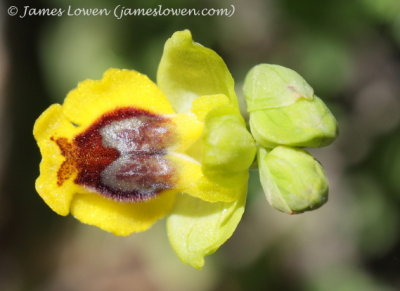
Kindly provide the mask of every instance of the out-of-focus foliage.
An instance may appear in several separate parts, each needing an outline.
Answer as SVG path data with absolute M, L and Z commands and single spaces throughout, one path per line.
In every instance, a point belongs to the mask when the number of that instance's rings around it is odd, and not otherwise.
M 112 17 L 30 17 L 22 19 L 4 14 L 10 5 L 39 7 L 65 7 L 65 1 L 11 1 L 0 5 L 4 52 L 0 54 L 7 62 L 0 62 L 1 72 L 8 68 L 7 74 L 0 75 L 3 95 L 1 113 L 5 115 L 0 126 L 4 140 L 0 145 L 1 168 L 0 215 L 0 290 L 86 290 L 252 290 L 400 290 L 400 36 L 400 2 L 396 0 L 319 1 L 271 0 L 227 1 L 110 1 L 68 1 L 74 7 L 114 7 L 118 4 L 132 8 L 164 6 L 171 8 L 216 8 L 236 5 L 233 17 L 160 17 L 130 16 L 119 20 Z M 31 135 L 33 122 L 48 104 L 60 101 L 78 82 L 87 78 L 99 79 L 107 67 L 135 69 L 147 74 L 154 80 L 165 40 L 175 31 L 189 28 L 196 40 L 218 52 L 224 59 L 232 73 L 240 96 L 243 79 L 250 68 L 259 63 L 274 63 L 294 69 L 306 79 L 337 117 L 340 130 L 338 141 L 324 149 L 311 151 L 325 166 L 330 185 L 330 196 L 326 205 L 315 212 L 289 217 L 270 208 L 265 200 L 256 172 L 252 173 L 245 215 L 232 239 L 213 258 L 201 273 L 181 264 L 169 248 L 161 223 L 147 233 L 121 239 L 52 214 L 34 191 L 34 180 L 38 174 L 39 155 Z

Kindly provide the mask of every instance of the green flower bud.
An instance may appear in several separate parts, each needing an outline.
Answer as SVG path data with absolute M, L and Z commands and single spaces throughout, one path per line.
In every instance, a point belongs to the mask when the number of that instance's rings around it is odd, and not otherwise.
M 337 137 L 337 121 L 321 99 L 315 96 L 312 100 L 302 99 L 293 104 L 284 107 L 274 108 L 252 112 L 250 115 L 250 126 L 252 134 L 258 143 L 264 147 L 271 148 L 277 145 L 282 145 L 304 147 L 319 147 L 328 145 Z
M 243 89 L 245 94 L 249 113 L 250 112 L 271 108 L 281 107 L 295 103 L 298 99 L 305 99 L 312 100 L 314 95 L 313 89 L 310 86 L 298 73 L 290 69 L 278 65 L 264 64 L 260 64 L 251 69 L 246 76 Z
M 315 209 L 321 206 L 327 201 L 328 195 L 328 182 L 320 163 L 304 150 L 296 149 L 288 147 L 279 146 L 268 152 L 261 148 L 258 155 L 258 161 L 260 172 L 261 183 L 269 203 L 273 207 L 278 210 L 286 213 L 293 214 Z
M 321 99 L 315 96 L 312 89 L 301 76 L 292 70 L 276 65 L 261 64 L 251 69 L 245 79 L 244 90 L 250 114 L 250 125 L 251 131 L 256 141 L 263 146 L 269 148 L 279 145 L 306 147 L 318 147 L 328 145 L 334 140 L 337 135 L 337 121 Z
M 226 105 L 218 108 L 209 113 L 206 119 L 206 123 L 202 161 L 203 167 L 207 172 L 238 172 L 245 171 L 252 165 L 256 152 L 256 148 L 254 140 L 251 135 L 246 129 L 244 121 L 237 111 L 230 105 Z

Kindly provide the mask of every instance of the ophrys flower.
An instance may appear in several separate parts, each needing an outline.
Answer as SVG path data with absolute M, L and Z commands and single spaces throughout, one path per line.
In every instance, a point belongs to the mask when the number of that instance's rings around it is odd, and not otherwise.
M 81 221 L 118 235 L 125 235 L 146 230 L 159 219 L 168 215 L 167 225 L 170 242 L 180 258 L 186 263 L 198 268 L 204 264 L 204 256 L 213 252 L 231 236 L 242 216 L 247 192 L 248 169 L 253 161 L 256 150 L 254 142 L 239 112 L 232 78 L 222 59 L 213 51 L 193 42 L 189 30 L 176 33 L 167 41 L 158 74 L 158 86 L 141 73 L 128 70 L 109 69 L 100 81 L 86 80 L 68 94 L 63 104 L 52 104 L 37 120 L 34 127 L 34 134 L 41 151 L 40 175 L 36 182 L 36 189 L 45 202 L 56 212 L 61 215 L 71 214 Z

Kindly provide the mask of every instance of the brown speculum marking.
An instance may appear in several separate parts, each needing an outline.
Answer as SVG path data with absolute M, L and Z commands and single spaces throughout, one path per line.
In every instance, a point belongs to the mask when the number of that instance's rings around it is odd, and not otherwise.
M 166 159 L 166 148 L 174 143 L 173 124 L 168 118 L 145 111 L 133 108 L 121 108 L 103 115 L 85 131 L 77 136 L 70 143 L 64 138 L 51 139 L 58 145 L 65 160 L 59 169 L 57 175 L 58 179 L 57 183 L 60 187 L 72 174 L 76 173 L 75 183 L 86 187 L 114 200 L 123 201 L 141 201 L 149 199 L 158 193 L 173 188 L 175 170 L 170 161 Z
M 65 160 L 61 165 L 57 173 L 57 185 L 60 186 L 67 180 L 72 176 L 72 174 L 76 172 L 75 163 L 77 151 L 75 149 L 73 144 L 69 143 L 67 139 L 66 138 L 62 138 L 54 139 L 52 136 L 51 139 L 53 141 L 57 144 L 60 149 L 62 154 L 65 158 Z

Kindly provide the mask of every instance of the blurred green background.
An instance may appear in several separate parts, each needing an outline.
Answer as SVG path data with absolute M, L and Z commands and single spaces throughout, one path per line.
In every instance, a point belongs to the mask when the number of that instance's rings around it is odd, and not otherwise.
M 97 1 L 42 1 L 5 1 L 0 3 L 0 284 L 0 290 L 90 291 L 123 290 L 201 291 L 284 290 L 339 291 L 400 290 L 400 0 L 317 1 L 311 0 L 185 1 L 181 0 Z M 204 270 L 198 271 L 182 264 L 170 248 L 166 238 L 164 221 L 159 221 L 150 231 L 125 238 L 115 237 L 96 228 L 81 224 L 72 218 L 59 217 L 47 207 L 34 190 L 34 180 L 38 176 L 39 152 L 31 134 L 34 121 L 49 104 L 62 101 L 68 91 L 74 88 L 79 81 L 89 78 L 98 79 L 108 67 L 135 69 L 147 74 L 154 80 L 164 42 L 174 31 L 189 28 L 195 40 L 217 51 L 224 59 L 234 76 L 239 95 L 245 74 L 253 66 L 259 63 L 275 63 L 293 68 L 305 77 L 338 118 L 341 137 L 329 147 L 312 151 L 324 165 L 331 184 L 329 202 L 319 210 L 306 214 L 290 216 L 275 211 L 267 203 L 258 183 L 257 172 L 252 173 L 246 212 L 235 234 L 217 253 L 208 258 Z M 231 4 L 236 7 L 233 17 L 207 17 L 179 16 L 159 17 L 129 16 L 119 20 L 111 16 L 47 17 L 34 16 L 23 18 L 7 16 L 7 9 L 11 5 L 41 8 L 57 7 L 66 8 L 68 3 L 77 8 L 113 8 L 118 4 L 132 8 L 153 8 L 160 4 L 170 8 L 228 8 Z

